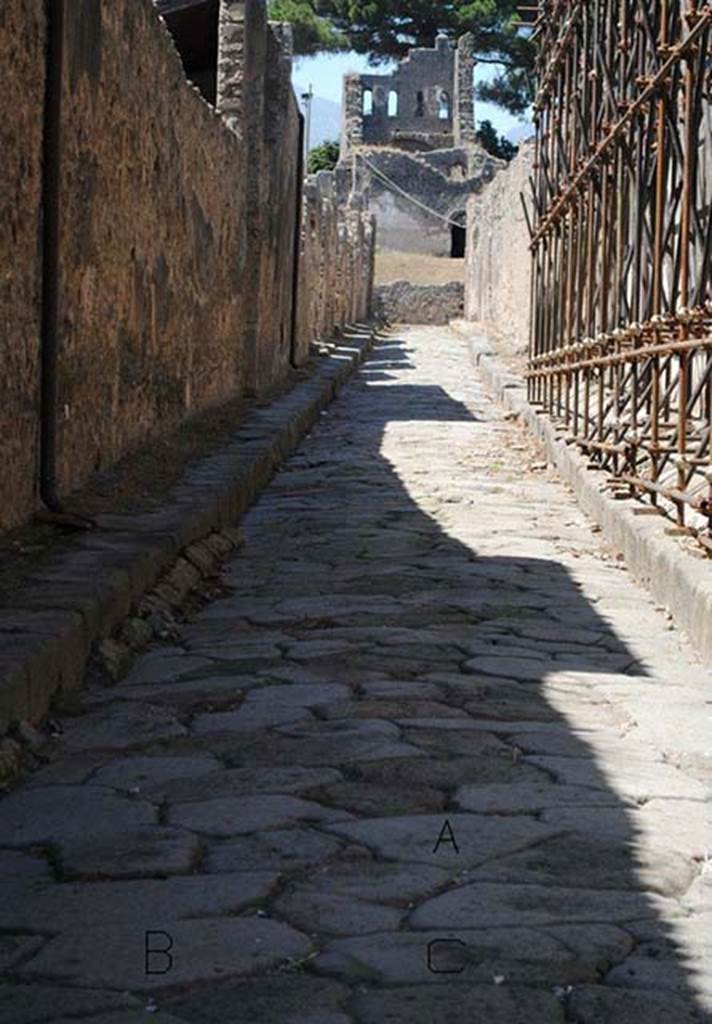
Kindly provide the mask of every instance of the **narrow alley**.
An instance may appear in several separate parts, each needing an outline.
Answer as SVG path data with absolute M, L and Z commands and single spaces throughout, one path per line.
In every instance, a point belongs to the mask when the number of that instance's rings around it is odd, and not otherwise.
M 535 449 L 531 437 L 488 396 L 463 339 L 445 327 L 396 330 L 380 344 L 244 518 L 244 546 L 223 571 L 227 594 L 182 627 L 179 643 L 152 644 L 120 684 L 82 691 L 83 713 L 63 719 L 51 764 L 26 778 L 0 805 L 1 958 L 8 969 L 0 993 L 0 1020 L 21 1024 L 82 1020 L 90 1024 L 249 1024 L 627 1023 L 670 1024 L 712 1020 L 712 814 L 710 810 L 710 674 L 647 593 L 636 585 Z

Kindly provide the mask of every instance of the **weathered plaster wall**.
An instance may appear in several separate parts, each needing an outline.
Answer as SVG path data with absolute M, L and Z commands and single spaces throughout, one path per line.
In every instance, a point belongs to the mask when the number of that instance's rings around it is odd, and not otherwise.
M 534 159 L 534 145 L 526 142 L 507 169 L 501 172 L 480 195 L 473 197 L 468 205 L 468 232 L 466 262 L 466 318 L 493 327 L 511 351 L 520 351 L 528 343 L 530 318 L 531 261 L 528 230 L 519 194 L 529 195 L 529 180 Z
M 72 0 L 66 6 L 61 165 L 58 477 L 59 491 L 64 495 L 153 435 L 170 432 L 186 418 L 244 393 L 267 393 L 286 373 L 293 353 L 294 263 L 298 224 L 299 111 L 290 83 L 289 35 L 283 27 L 267 25 L 263 0 L 221 0 L 217 110 L 188 81 L 173 41 L 151 0 Z M 41 148 L 45 31 L 40 0 L 4 0 L 0 6 L 0 53 L 8 62 L 0 106 L 4 176 L 0 188 L 0 242 L 2 246 L 0 363 L 0 529 L 20 523 L 36 509 L 41 286 Z M 320 333 L 344 323 L 357 299 L 338 300 L 338 287 L 356 287 L 346 268 L 356 258 L 347 251 L 354 234 L 339 235 L 334 218 L 323 238 L 317 274 L 329 277 L 334 294 L 324 289 Z M 311 274 L 304 279 L 304 288 L 322 288 Z
M 38 457 L 41 260 L 41 177 L 45 28 L 43 0 L 2 0 L 0 7 L 0 52 L 3 64 L 2 87 L 0 91 L 0 152 L 3 158 L 0 179 L 0 529 L 14 523 L 23 510 L 34 507 Z

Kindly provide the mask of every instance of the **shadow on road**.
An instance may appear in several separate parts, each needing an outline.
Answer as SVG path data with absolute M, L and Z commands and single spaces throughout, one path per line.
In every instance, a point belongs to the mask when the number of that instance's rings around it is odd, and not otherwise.
M 324 1021 L 372 1024 L 451 1020 L 607 1022 L 711 1021 L 697 1002 L 694 973 L 675 935 L 682 897 L 695 878 L 678 801 L 682 776 L 627 734 L 625 717 L 598 687 L 659 688 L 655 665 L 642 665 L 560 562 L 543 554 L 552 545 L 511 495 L 529 482 L 517 478 L 517 453 L 497 450 L 507 428 L 450 396 L 444 387 L 418 383 L 407 338 L 384 342 L 268 489 L 245 521 L 246 546 L 228 572 L 235 592 L 183 632 L 189 653 L 217 658 L 221 680 L 231 675 L 252 694 L 264 686 L 350 686 L 356 698 L 310 703 L 305 718 L 238 734 L 216 732 L 144 743 L 128 751 L 105 751 L 106 765 L 131 755 L 182 756 L 199 751 L 220 757 L 220 773 L 297 766 L 342 773 L 300 792 L 300 797 L 345 812 L 343 820 L 288 822 L 253 838 L 200 826 L 203 854 L 197 869 L 208 889 L 227 869 L 278 868 L 283 873 L 267 913 L 312 937 L 318 952 L 295 974 L 263 971 L 250 979 L 153 979 L 139 989 L 168 989 L 161 1007 L 192 1024 L 228 1020 L 279 1023 L 314 1019 L 307 1012 L 325 997 L 326 978 L 351 987 L 330 993 Z M 251 642 L 262 633 L 281 635 L 279 654 L 247 667 L 219 645 Z M 502 471 L 488 475 L 463 469 L 455 457 L 478 448 L 483 458 L 502 459 Z M 199 798 L 161 791 L 162 821 L 182 821 L 174 812 Z M 315 857 L 302 853 L 306 835 L 343 844 Z M 197 707 L 205 715 L 205 693 L 198 702 L 176 706 L 192 730 Z M 142 929 L 160 926 L 136 905 L 135 918 Z M 121 707 L 133 700 L 129 684 L 115 690 Z M 110 964 L 98 984 L 124 988 L 124 975 L 112 986 Z M 72 967 L 57 971 L 62 985 L 73 984 Z M 164 706 L 170 679 L 154 684 Z M 175 950 L 185 963 L 205 950 Z M 215 792 L 224 795 L 226 782 L 215 774 Z M 6 836 L 0 847 L 24 848 Z M 70 912 L 63 928 L 79 929 Z M 456 525 L 443 528 L 450 508 Z M 53 851 L 61 871 L 62 844 Z

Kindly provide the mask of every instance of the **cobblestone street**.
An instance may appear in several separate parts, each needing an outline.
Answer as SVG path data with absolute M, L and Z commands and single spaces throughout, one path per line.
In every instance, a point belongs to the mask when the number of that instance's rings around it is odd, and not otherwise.
M 120 684 L 83 691 L 83 713 L 63 718 L 53 760 L 0 801 L 0 959 L 7 976 L 0 990 L 0 1020 L 9 1024 L 138 1024 L 451 1024 L 679 1024 L 712 1020 L 712 679 L 678 632 L 599 537 L 523 430 L 487 397 L 463 340 L 445 328 L 407 328 L 382 342 L 244 518 L 244 548 L 223 570 L 227 594 L 182 628 L 179 642 L 149 647 Z

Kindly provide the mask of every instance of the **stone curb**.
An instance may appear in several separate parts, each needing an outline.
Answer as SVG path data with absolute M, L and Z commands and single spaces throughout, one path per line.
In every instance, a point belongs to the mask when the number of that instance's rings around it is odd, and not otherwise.
M 615 499 L 600 489 L 609 478 L 605 472 L 588 469 L 584 458 L 564 441 L 549 418 L 535 410 L 527 401 L 525 382 L 499 363 L 485 333 L 467 322 L 451 322 L 451 328 L 468 340 L 472 361 L 479 367 L 487 384 L 501 403 L 518 415 L 544 444 L 547 456 L 565 482 L 571 487 L 580 506 L 601 529 L 605 539 L 622 552 L 631 575 L 649 591 L 658 603 L 666 608 L 679 628 L 685 632 L 706 665 L 712 665 L 712 564 L 706 559 L 687 552 L 666 532 L 671 526 L 662 516 L 636 501 Z
M 266 407 L 254 409 L 228 442 L 215 453 L 187 469 L 179 483 L 166 495 L 159 509 L 145 513 L 98 515 L 96 532 L 78 536 L 40 572 L 36 573 L 15 599 L 13 609 L 0 609 L 0 737 L 18 720 L 37 724 L 48 712 L 52 698 L 60 689 L 65 693 L 81 685 L 94 644 L 108 637 L 188 546 L 215 531 L 234 525 L 253 503 L 282 461 L 291 453 L 369 353 L 375 341 L 375 331 L 369 326 L 366 330 L 346 329 L 346 334 L 320 362 L 314 374 Z

